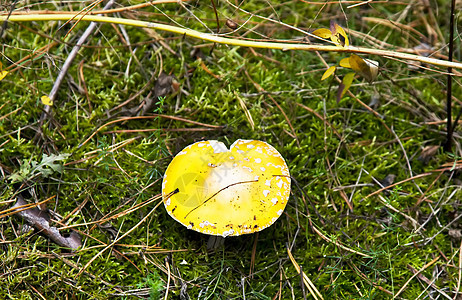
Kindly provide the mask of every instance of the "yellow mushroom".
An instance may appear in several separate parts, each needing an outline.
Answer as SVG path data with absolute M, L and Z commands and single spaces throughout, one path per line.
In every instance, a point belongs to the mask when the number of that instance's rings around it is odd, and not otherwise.
M 168 167 L 164 176 L 162 186 L 162 193 L 165 207 L 170 216 L 188 228 L 206 234 L 225 237 L 234 236 L 256 232 L 266 228 L 275 222 L 282 213 L 289 199 L 291 182 L 289 171 L 284 159 L 276 149 L 265 142 L 254 140 L 243 140 L 239 139 L 232 144 L 229 150 L 223 143 L 214 140 L 197 142 L 188 146 L 176 155 Z M 170 195 L 177 189 L 177 193 Z

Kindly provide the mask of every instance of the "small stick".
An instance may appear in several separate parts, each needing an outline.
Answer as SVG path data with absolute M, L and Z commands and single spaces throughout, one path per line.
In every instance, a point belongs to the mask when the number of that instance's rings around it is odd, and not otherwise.
M 163 299 L 167 300 L 168 299 L 169 289 L 171 277 L 171 273 L 169 264 L 167 259 L 166 257 L 165 262 L 166 265 L 168 276 L 166 289 L 165 298 Z
M 72 231 L 69 237 L 65 237 L 60 234 L 59 230 L 55 227 L 50 225 L 50 215 L 46 211 L 42 211 L 36 206 L 30 208 L 22 197 L 18 195 L 16 204 L 11 208 L 16 209 L 13 213 L 25 220 L 27 223 L 35 228 L 41 233 L 60 246 L 76 250 L 82 245 L 80 236 L 76 231 Z M 50 198 L 42 202 L 42 203 L 54 198 L 54 196 Z M 24 207 L 28 207 L 25 210 Z
M 462 278 L 462 240 L 460 245 L 459 252 L 459 262 L 458 281 L 457 286 L 454 297 L 453 299 L 455 300 L 458 298 L 458 294 L 460 293 L 461 282 Z
M 452 147 L 453 139 L 453 133 L 455 125 L 452 124 L 452 67 L 448 65 L 447 86 L 447 102 L 446 106 L 447 112 L 447 137 L 446 142 L 444 146 L 445 151 L 450 152 Z M 453 62 L 454 40 L 454 27 L 455 5 L 455 0 L 452 0 L 451 5 L 450 21 L 449 36 L 449 56 L 448 58 L 449 62 Z
M 85 31 L 80 38 L 77 43 L 73 48 L 63 65 L 48 96 L 53 104 L 54 100 L 55 101 L 59 88 L 66 74 L 77 54 L 83 44 L 88 38 L 92 33 L 98 24 L 97 22 L 91 22 L 87 29 Z M 38 128 L 41 128 L 46 118 L 50 113 L 52 107 L 46 104 L 44 110 L 41 116 Z M 110 0 L 105 6 L 104 9 L 108 9 L 114 4 L 114 0 Z
M 395 299 L 397 298 L 399 294 L 401 294 L 413 278 L 414 278 L 421 273 L 426 269 L 439 260 L 440 256 L 437 256 L 437 257 L 425 265 L 419 270 L 412 275 L 401 288 L 393 297 L 393 299 Z
M 295 43 L 271 42 L 248 40 L 243 40 L 224 37 L 220 35 L 204 33 L 198 31 L 165 24 L 128 19 L 102 16 L 87 15 L 80 18 L 80 21 L 88 21 L 118 24 L 155 29 L 174 33 L 216 43 L 225 44 L 235 46 L 271 49 L 286 51 L 291 50 L 316 51 L 346 53 L 367 54 L 380 56 L 388 58 L 396 58 L 406 60 L 417 61 L 437 66 L 462 69 L 462 63 L 449 61 L 395 51 L 351 46 L 347 47 L 341 47 L 334 45 L 326 45 Z M 0 14 L 0 22 L 7 20 L 11 22 L 51 21 L 64 21 L 74 19 L 76 15 L 68 12 L 61 14 L 39 14 L 17 15 L 12 15 L 9 17 Z

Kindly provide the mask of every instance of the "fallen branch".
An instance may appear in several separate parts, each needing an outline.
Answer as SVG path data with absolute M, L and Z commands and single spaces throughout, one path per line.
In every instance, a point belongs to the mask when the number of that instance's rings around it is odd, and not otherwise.
M 52 21 L 69 21 L 78 18 L 79 21 L 88 21 L 106 23 L 118 24 L 155 29 L 174 33 L 216 43 L 237 46 L 257 48 L 273 49 L 286 51 L 289 50 L 296 50 L 313 51 L 366 54 L 398 59 L 415 61 L 448 68 L 462 69 L 462 63 L 454 62 L 426 57 L 417 55 L 393 51 L 350 46 L 348 47 L 341 47 L 329 45 L 304 44 L 254 41 L 237 39 L 218 36 L 220 35 L 204 33 L 193 30 L 170 25 L 144 21 L 120 18 L 90 15 L 80 16 L 77 14 L 64 13 L 62 14 L 47 14 L 3 15 L 0 16 L 0 22 L 8 21 L 13 22 Z

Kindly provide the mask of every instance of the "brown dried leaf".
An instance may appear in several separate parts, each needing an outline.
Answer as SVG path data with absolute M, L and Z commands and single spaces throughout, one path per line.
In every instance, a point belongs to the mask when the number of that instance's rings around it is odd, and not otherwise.
M 227 27 L 233 30 L 236 30 L 238 28 L 238 24 L 234 21 L 230 19 L 227 19 L 226 23 L 225 23 Z
M 159 99 L 167 96 L 178 91 L 179 89 L 179 84 L 174 75 L 168 75 L 162 71 L 155 84 L 154 88 L 152 92 L 152 96 L 146 99 L 144 104 L 141 110 L 141 115 L 144 115 L 152 110 L 159 101 Z
M 424 148 L 418 158 L 418 160 L 422 161 L 425 164 L 427 164 L 435 155 L 440 147 L 439 145 L 431 145 L 424 147 Z
M 448 235 L 452 238 L 457 241 L 460 241 L 462 238 L 462 230 L 460 229 L 451 229 L 449 230 L 448 231 Z
M 73 231 L 71 232 L 69 237 L 65 237 L 60 233 L 56 227 L 52 227 L 49 223 L 50 219 L 50 215 L 47 211 L 43 211 L 36 207 L 31 208 L 26 210 L 21 210 L 20 207 L 25 205 L 28 203 L 20 196 L 18 196 L 17 201 L 12 208 L 16 208 L 17 213 L 13 214 L 23 219 L 31 226 L 38 230 L 42 234 L 57 244 L 63 247 L 69 248 L 73 250 L 78 249 L 82 245 L 80 236 L 77 232 Z
M 394 174 L 388 174 L 384 179 L 380 181 L 380 182 L 383 187 L 387 187 L 393 184 L 394 180 L 396 179 L 396 175 Z

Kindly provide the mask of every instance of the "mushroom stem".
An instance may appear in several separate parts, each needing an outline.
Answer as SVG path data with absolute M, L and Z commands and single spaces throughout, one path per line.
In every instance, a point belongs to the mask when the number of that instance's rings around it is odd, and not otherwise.
M 224 245 L 225 238 L 221 236 L 219 236 L 211 235 L 208 240 L 207 245 L 207 250 L 210 252 L 215 251 L 223 247 Z

